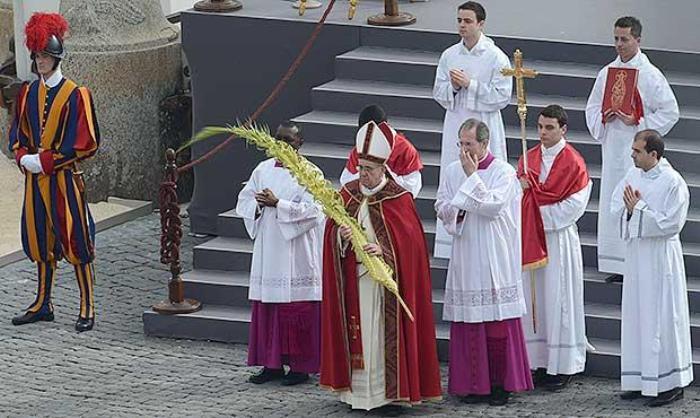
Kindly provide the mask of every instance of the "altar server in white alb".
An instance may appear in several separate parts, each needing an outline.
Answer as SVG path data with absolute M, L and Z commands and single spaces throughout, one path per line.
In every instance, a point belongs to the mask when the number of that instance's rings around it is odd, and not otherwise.
M 279 379 L 283 385 L 292 385 L 306 381 L 309 373 L 317 373 L 320 365 L 320 303 L 322 295 L 322 246 L 324 215 L 309 193 L 295 180 L 287 169 L 274 159 L 268 159 L 258 165 L 238 197 L 236 212 L 244 218 L 246 228 L 254 243 L 250 279 L 249 298 L 252 304 L 248 358 L 248 365 L 264 366 L 260 372 L 250 377 L 249 381 L 257 384 Z M 276 138 L 289 144 L 297 150 L 303 142 L 300 128 L 291 122 L 284 122 L 277 129 Z M 289 372 L 285 374 L 284 365 L 289 366 Z
M 686 182 L 663 156 L 664 144 L 660 134 L 653 130 L 644 130 L 636 134 L 632 147 L 634 166 L 614 190 L 611 208 L 616 220 L 616 230 L 625 241 L 625 261 L 622 303 L 621 380 L 623 399 L 653 397 L 646 402 L 650 406 L 661 406 L 683 397 L 683 388 L 693 381 L 692 352 L 684 259 L 679 235 L 685 223 L 689 205 L 689 192 Z
M 602 170 L 599 201 L 598 230 L 598 268 L 600 272 L 611 273 L 608 281 L 621 281 L 624 262 L 624 245 L 619 237 L 617 219 L 611 215 L 610 206 L 613 189 L 632 166 L 632 161 L 629 157 L 629 152 L 635 133 L 645 129 L 655 129 L 665 136 L 679 120 L 679 108 L 673 92 L 666 79 L 659 69 L 654 66 L 640 49 L 642 26 L 638 19 L 631 17 L 622 17 L 615 22 L 614 29 L 615 48 L 619 56 L 599 72 L 586 106 L 586 117 L 588 129 L 595 140 L 601 142 L 602 162 Z M 632 114 L 626 114 L 621 111 L 603 113 L 603 100 L 606 89 L 610 90 L 613 86 L 606 86 L 608 70 L 615 67 L 638 69 L 636 111 Z
M 446 166 L 459 159 L 459 148 L 454 145 L 460 140 L 457 134 L 462 123 L 469 118 L 474 118 L 484 122 L 489 128 L 491 134 L 489 149 L 492 155 L 501 160 L 507 160 L 505 128 L 500 111 L 508 105 L 512 94 L 512 79 L 501 74 L 501 69 L 510 67 L 510 63 L 505 53 L 494 44 L 493 40 L 482 33 L 486 17 L 486 12 L 482 5 L 471 0 L 458 7 L 457 14 L 458 29 L 462 40 L 443 52 L 440 58 L 436 74 L 433 91 L 433 98 L 446 110 L 443 128 L 440 165 L 440 177 L 444 175 Z M 438 218 L 435 248 L 435 256 L 449 259 L 452 239 L 442 226 L 442 222 Z
M 568 385 L 573 375 L 581 372 L 585 369 L 587 341 L 585 331 L 583 284 L 583 263 L 581 247 L 576 222 L 584 213 L 590 196 L 592 184 L 583 157 L 563 138 L 567 130 L 568 115 L 560 105 L 550 105 L 541 111 L 538 118 L 538 132 L 541 144 L 528 150 L 528 175 L 524 175 L 524 166 L 521 158 L 519 171 L 524 192 L 522 212 L 523 244 L 523 264 L 527 270 L 522 274 L 527 305 L 534 308 L 529 314 L 522 317 L 531 368 L 535 370 L 534 384 L 552 390 L 558 390 Z M 535 301 L 532 297 L 534 280 Z

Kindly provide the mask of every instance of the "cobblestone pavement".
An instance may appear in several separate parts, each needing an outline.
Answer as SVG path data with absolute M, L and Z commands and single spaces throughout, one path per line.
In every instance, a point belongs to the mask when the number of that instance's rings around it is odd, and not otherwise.
M 246 346 L 216 343 L 152 338 L 144 336 L 141 315 L 151 304 L 165 297 L 166 272 L 158 261 L 159 222 L 154 214 L 98 234 L 97 245 L 98 252 L 96 294 L 97 318 L 96 329 L 79 335 L 73 329 L 78 307 L 78 291 L 71 267 L 64 264 L 59 267 L 55 292 L 56 322 L 13 327 L 9 320 L 33 300 L 35 288 L 33 265 L 25 260 L 0 269 L 0 294 L 5 302 L 0 307 L 0 416 L 99 416 L 267 416 L 381 416 L 378 412 L 352 412 L 333 395 L 318 388 L 317 381 L 288 389 L 275 384 L 258 386 L 246 383 L 246 379 L 253 370 L 245 365 Z M 449 397 L 442 401 L 406 409 L 406 416 L 454 416 L 459 415 L 496 417 L 579 416 L 700 416 L 700 390 L 697 386 L 686 390 L 686 400 L 669 407 L 651 410 L 639 403 L 617 399 L 618 381 L 580 376 L 566 392 L 551 394 L 542 391 L 516 396 L 507 407 L 470 406 Z M 185 237 L 182 258 L 186 268 L 191 268 L 192 246 L 203 240 Z

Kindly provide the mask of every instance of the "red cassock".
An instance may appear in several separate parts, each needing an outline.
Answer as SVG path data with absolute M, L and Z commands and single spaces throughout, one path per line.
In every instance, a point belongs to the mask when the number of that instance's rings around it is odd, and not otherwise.
M 368 200 L 370 218 L 386 262 L 392 269 L 402 297 L 414 315 L 415 321 L 411 321 L 402 309 L 395 296 L 385 289 L 384 298 L 386 399 L 415 403 L 441 397 L 441 388 L 431 293 L 432 289 L 429 262 L 423 228 L 415 208 L 412 195 L 390 179 L 384 188 Z M 337 225 L 330 219 L 326 226 L 324 239 L 320 385 L 334 391 L 351 391 L 352 369 L 361 369 L 363 365 L 361 334 L 357 260 L 353 251 L 347 251 L 345 257 L 341 257 L 338 242 Z M 349 214 L 356 218 L 363 198 L 358 181 L 354 180 L 340 190 Z
M 525 270 L 538 269 L 547 263 L 547 252 L 546 241 L 542 217 L 539 207 L 560 202 L 585 188 L 589 181 L 589 177 L 584 159 L 568 142 L 555 159 L 552 168 L 544 183 L 539 182 L 542 162 L 541 143 L 527 151 L 528 171 L 527 176 L 531 187 L 525 190 L 522 200 L 522 263 Z M 518 172 L 518 178 L 525 177 L 522 156 L 519 161 Z
M 408 139 L 402 133 L 396 133 L 391 153 L 386 163 L 390 170 L 397 175 L 404 176 L 413 172 L 422 170 L 423 166 L 419 153 Z M 356 147 L 353 147 L 346 163 L 346 169 L 353 174 L 358 174 L 358 153 Z

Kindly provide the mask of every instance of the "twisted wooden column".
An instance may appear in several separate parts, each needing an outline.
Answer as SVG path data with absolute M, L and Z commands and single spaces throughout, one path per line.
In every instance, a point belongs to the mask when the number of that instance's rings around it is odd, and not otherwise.
M 201 309 L 201 304 L 197 299 L 184 299 L 184 285 L 181 277 L 180 252 L 180 246 L 183 233 L 177 194 L 177 176 L 176 155 L 174 149 L 167 149 L 166 154 L 166 163 L 164 179 L 160 185 L 159 196 L 161 227 L 161 242 L 160 259 L 161 263 L 170 265 L 171 278 L 169 282 L 169 298 L 153 306 L 153 310 L 162 314 L 172 314 L 191 313 Z

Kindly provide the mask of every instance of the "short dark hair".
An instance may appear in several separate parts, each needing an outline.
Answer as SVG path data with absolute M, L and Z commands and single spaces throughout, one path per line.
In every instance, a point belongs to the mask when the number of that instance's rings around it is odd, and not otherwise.
M 465 121 L 459 128 L 458 135 L 460 135 L 462 131 L 469 131 L 475 129 L 475 135 L 477 142 L 482 143 L 488 141 L 490 138 L 490 132 L 488 126 L 482 121 L 478 119 L 474 118 L 470 118 Z
M 458 6 L 457 10 L 470 10 L 474 12 L 476 16 L 478 22 L 484 21 L 486 18 L 486 12 L 484 7 L 480 3 L 473 1 L 468 1 Z
M 290 120 L 284 120 L 278 125 L 278 129 L 281 128 L 285 128 L 289 129 L 296 130 L 297 135 L 298 137 L 302 137 L 302 132 L 301 127 L 294 122 Z
M 642 31 L 642 26 L 641 22 L 637 18 L 630 16 L 624 16 L 626 17 L 621 17 L 617 19 L 614 26 L 622 28 L 631 28 L 630 33 L 636 38 L 641 37 Z
M 372 104 L 363 108 L 359 115 L 358 122 L 358 128 L 363 126 L 370 121 L 373 121 L 378 124 L 387 120 L 387 116 L 386 113 L 382 107 L 376 104 Z
M 555 104 L 551 104 L 553 105 L 549 105 L 542 110 L 539 115 L 549 118 L 555 118 L 558 122 L 560 128 L 568 124 L 568 116 L 566 112 L 562 106 Z
M 653 129 L 648 129 L 637 132 L 634 138 L 634 142 L 642 140 L 646 142 L 644 148 L 647 153 L 651 153 L 652 151 L 656 151 L 657 157 L 660 160 L 663 156 L 665 147 L 663 139 L 660 133 Z

